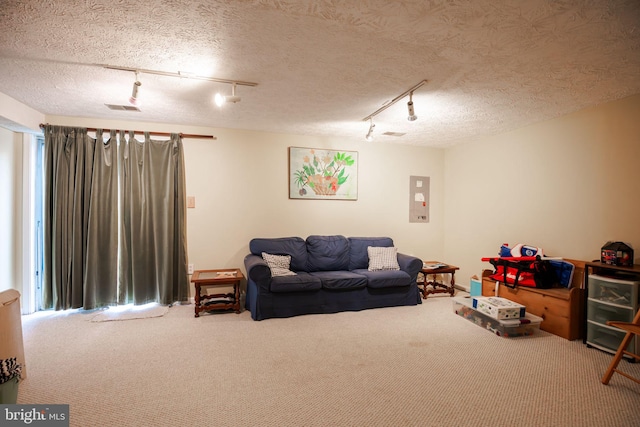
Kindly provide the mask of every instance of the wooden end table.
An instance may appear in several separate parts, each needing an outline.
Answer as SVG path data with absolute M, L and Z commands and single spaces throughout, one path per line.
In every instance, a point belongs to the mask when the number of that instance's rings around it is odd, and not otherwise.
M 422 298 L 426 299 L 429 294 L 442 293 L 449 293 L 452 297 L 454 294 L 454 289 L 455 281 L 454 277 L 455 273 L 459 268 L 455 266 L 446 264 L 436 261 L 423 261 L 423 267 L 420 272 L 423 274 L 422 288 Z M 437 281 L 437 274 L 451 274 L 451 278 L 450 285 Z M 429 276 L 433 276 L 433 280 L 429 280 Z M 434 266 L 437 265 L 439 266 L 434 268 L 428 266 Z
M 233 310 L 237 313 L 240 313 L 240 285 L 241 281 L 244 277 L 241 271 L 237 269 L 230 269 L 196 270 L 193 274 L 191 280 L 195 288 L 195 317 L 199 317 L 200 311 L 227 310 Z M 201 294 L 203 287 L 208 288 L 223 287 L 233 286 L 233 293 L 218 293 L 210 294 L 211 289 L 207 289 L 205 294 Z

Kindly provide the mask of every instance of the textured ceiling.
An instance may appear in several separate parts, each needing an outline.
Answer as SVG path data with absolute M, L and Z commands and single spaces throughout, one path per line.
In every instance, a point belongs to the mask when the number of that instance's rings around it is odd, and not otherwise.
M 363 140 L 369 124 L 361 120 L 423 79 L 429 80 L 413 96 L 418 121 L 408 122 L 406 97 L 374 118 L 376 141 L 445 147 L 467 137 L 502 132 L 640 92 L 640 0 L 570 0 L 399 0 L 327 0 L 323 1 L 279 0 L 197 1 L 185 0 L 88 0 L 82 1 L 0 0 L 0 91 L 44 114 L 232 128 Z M 127 104 L 135 73 L 102 68 L 99 64 L 176 73 L 180 71 L 226 79 L 256 82 L 258 86 L 236 88 L 243 101 L 217 108 L 211 100 L 216 91 L 232 92 L 230 85 L 199 80 L 141 74 L 141 112 L 111 111 L 104 104 Z M 383 136 L 383 132 L 399 132 L 405 136 Z

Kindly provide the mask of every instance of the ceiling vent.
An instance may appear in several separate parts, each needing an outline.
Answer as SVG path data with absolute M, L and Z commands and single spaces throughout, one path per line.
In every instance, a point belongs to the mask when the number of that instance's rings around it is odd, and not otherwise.
M 140 112 L 140 110 L 138 107 L 131 105 L 121 105 L 109 104 L 105 104 L 108 108 L 112 110 L 127 111 L 135 111 Z
M 383 135 L 390 136 L 400 137 L 406 135 L 406 133 L 400 132 L 384 132 Z

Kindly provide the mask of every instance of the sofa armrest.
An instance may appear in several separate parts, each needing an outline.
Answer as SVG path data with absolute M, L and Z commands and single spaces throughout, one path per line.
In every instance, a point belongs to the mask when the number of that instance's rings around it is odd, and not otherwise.
M 397 257 L 399 266 L 401 270 L 407 272 L 411 278 L 414 283 L 417 279 L 418 272 L 422 269 L 423 261 L 417 257 L 405 254 L 399 253 L 398 252 Z
M 250 254 L 245 257 L 244 263 L 247 275 L 247 280 L 251 280 L 256 284 L 258 288 L 267 291 L 270 289 L 271 271 L 269 267 L 262 257 Z

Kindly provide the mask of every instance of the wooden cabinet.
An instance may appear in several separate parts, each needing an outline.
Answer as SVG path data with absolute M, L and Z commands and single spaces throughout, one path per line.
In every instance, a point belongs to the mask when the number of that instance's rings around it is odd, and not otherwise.
M 526 306 L 526 311 L 543 319 L 540 329 L 569 340 L 581 339 L 585 336 L 584 319 L 585 312 L 584 307 L 585 295 L 582 284 L 584 279 L 584 261 L 566 260 L 574 264 L 575 269 L 571 288 L 538 289 L 519 286 L 512 290 L 500 282 L 497 295 Z M 493 272 L 490 270 L 484 270 L 482 280 L 482 296 L 496 296 L 496 281 L 487 277 Z

